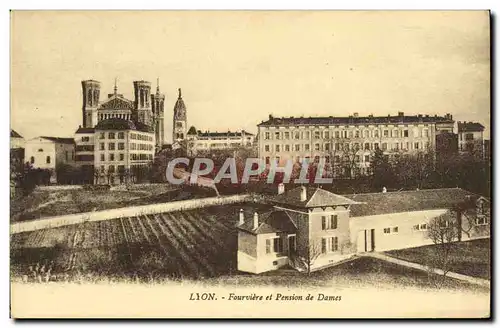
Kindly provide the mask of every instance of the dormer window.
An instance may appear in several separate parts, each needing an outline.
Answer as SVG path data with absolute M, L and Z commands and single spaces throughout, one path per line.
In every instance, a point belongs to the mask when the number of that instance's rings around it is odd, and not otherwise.
M 37 150 L 39 151 L 37 152 L 43 152 L 43 149 L 41 148 Z

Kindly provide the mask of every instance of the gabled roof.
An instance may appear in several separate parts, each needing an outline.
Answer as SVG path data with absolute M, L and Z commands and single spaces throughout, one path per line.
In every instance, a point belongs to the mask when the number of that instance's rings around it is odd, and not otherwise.
M 458 122 L 458 132 L 480 132 L 484 131 L 485 127 L 481 124 L 477 122 Z
M 296 232 L 297 228 L 296 224 L 294 222 L 290 217 L 287 212 L 280 210 L 273 210 L 259 215 L 259 223 L 256 230 L 254 229 L 253 222 L 253 216 L 246 219 L 242 226 L 238 226 L 238 230 L 239 229 L 249 232 L 253 234 L 261 234 L 283 232 L 292 233 Z
M 346 197 L 356 201 L 363 202 L 362 204 L 355 204 L 350 207 L 350 217 L 356 217 L 395 213 L 437 209 L 455 208 L 469 203 L 473 203 L 480 196 L 459 188 L 448 188 L 444 189 L 430 189 L 422 190 L 379 193 L 374 193 L 350 195 L 343 195 Z
M 16 130 L 11 129 L 10 132 L 10 137 L 13 138 L 23 138 L 20 134 L 15 131 Z
M 40 136 L 40 138 L 41 138 L 52 141 L 57 143 L 72 144 L 74 143 L 74 139 L 72 138 L 53 137 L 50 136 Z
M 274 196 L 270 198 L 270 201 L 277 204 L 282 204 L 308 208 L 332 206 L 347 205 L 355 204 L 358 202 L 340 195 L 335 194 L 329 191 L 315 187 L 308 186 L 308 187 L 298 187 L 279 195 Z M 305 188 L 306 192 L 306 198 L 304 202 L 301 199 L 302 188 Z
M 195 127 L 193 126 L 191 126 L 190 129 L 189 129 L 187 134 L 190 135 L 196 135 L 198 133 Z
M 115 94 L 113 96 L 101 103 L 98 109 L 108 110 L 113 109 L 119 109 L 117 110 L 125 109 L 130 110 L 134 109 L 134 102 L 125 98 L 121 97 L 121 95 Z

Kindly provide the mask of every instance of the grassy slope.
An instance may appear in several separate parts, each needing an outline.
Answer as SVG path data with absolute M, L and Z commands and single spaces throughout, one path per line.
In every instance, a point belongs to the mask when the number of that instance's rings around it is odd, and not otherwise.
M 483 239 L 470 241 L 458 242 L 454 243 L 454 246 L 451 257 L 452 267 L 451 271 L 463 274 L 486 279 L 490 279 L 490 249 L 491 249 L 489 237 L 488 239 Z M 426 246 L 386 252 L 386 253 L 391 256 L 412 262 L 425 264 L 425 259 L 429 257 L 435 249 L 436 245 L 430 245 Z

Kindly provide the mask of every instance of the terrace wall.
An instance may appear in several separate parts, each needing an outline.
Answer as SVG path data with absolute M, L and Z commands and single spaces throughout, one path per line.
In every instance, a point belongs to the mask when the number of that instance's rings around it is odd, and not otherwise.
M 252 201 L 254 201 L 256 196 L 249 194 L 215 197 L 179 201 L 149 205 L 137 206 L 113 209 L 100 211 L 81 213 L 54 217 L 50 217 L 38 220 L 22 222 L 12 223 L 10 229 L 11 234 L 70 225 L 90 221 L 97 221 L 108 220 L 123 217 L 130 217 L 145 214 L 154 214 L 201 208 L 218 205 L 222 205 Z

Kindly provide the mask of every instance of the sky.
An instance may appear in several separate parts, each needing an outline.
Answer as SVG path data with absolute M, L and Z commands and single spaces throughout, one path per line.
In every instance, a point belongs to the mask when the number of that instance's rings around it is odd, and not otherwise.
M 166 94 L 165 115 L 165 132 L 167 141 L 171 141 L 173 109 L 179 87 L 187 107 L 188 126 L 194 125 L 199 130 L 223 131 L 244 129 L 256 133 L 258 124 L 270 116 L 347 116 L 356 112 L 360 115 L 396 115 L 400 111 L 410 115 L 451 113 L 456 121 L 478 121 L 486 127 L 485 136 L 489 138 L 490 118 L 490 41 L 489 13 L 484 11 L 423 12 L 373 11 L 256 11 L 252 12 L 182 11 L 141 11 L 115 12 L 93 11 L 51 12 L 13 11 L 11 17 L 11 127 L 28 139 L 41 135 L 71 137 L 82 122 L 81 80 L 92 79 L 101 81 L 101 100 L 112 91 L 116 77 L 118 92 L 133 100 L 133 80 L 151 80 L 153 93 L 159 77 L 161 91 Z

